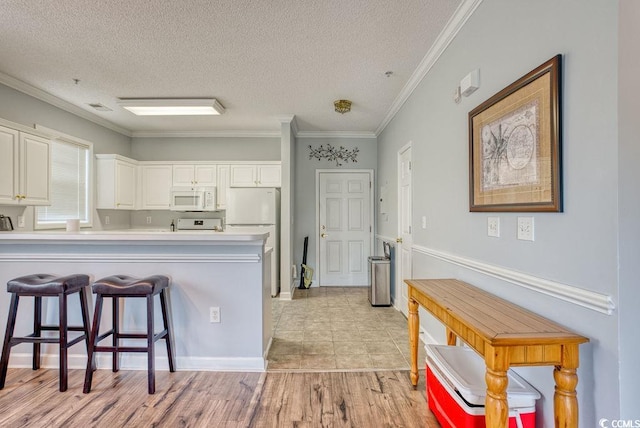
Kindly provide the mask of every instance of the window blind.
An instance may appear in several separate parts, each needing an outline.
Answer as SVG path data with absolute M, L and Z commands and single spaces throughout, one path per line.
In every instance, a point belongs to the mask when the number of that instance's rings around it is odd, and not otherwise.
M 68 219 L 79 219 L 81 223 L 89 221 L 89 193 L 88 184 L 89 156 L 90 152 L 88 147 L 56 140 L 52 142 L 51 183 L 51 206 L 36 207 L 37 223 L 41 225 L 63 223 Z

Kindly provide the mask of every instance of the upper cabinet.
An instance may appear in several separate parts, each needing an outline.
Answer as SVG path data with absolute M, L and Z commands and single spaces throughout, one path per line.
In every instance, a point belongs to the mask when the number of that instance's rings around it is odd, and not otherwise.
M 170 191 L 173 181 L 173 165 L 167 164 L 154 164 L 146 163 L 141 165 L 139 170 L 141 183 L 140 188 L 140 209 L 147 210 L 156 210 L 161 209 L 168 210 L 170 207 Z
M 137 161 L 117 155 L 96 155 L 97 199 L 97 209 L 111 209 L 132 210 L 136 208 L 136 177 Z
M 190 187 L 211 187 L 216 186 L 217 176 L 216 178 L 217 165 L 213 164 L 197 164 L 193 165 L 185 164 L 173 164 L 173 186 Z
M 281 187 L 281 168 L 280 164 L 240 164 L 230 166 L 230 187 Z
M 7 205 L 50 205 L 51 150 L 51 141 L 39 136 L 0 125 L 0 204 Z
M 223 210 L 227 208 L 227 196 L 229 187 L 230 175 L 230 165 L 217 165 L 217 197 L 216 201 L 218 210 Z

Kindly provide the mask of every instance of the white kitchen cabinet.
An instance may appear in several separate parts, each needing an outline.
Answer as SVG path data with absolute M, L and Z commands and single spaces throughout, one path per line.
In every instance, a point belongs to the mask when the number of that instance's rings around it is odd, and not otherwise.
M 137 161 L 117 155 L 96 155 L 97 199 L 97 209 L 108 209 L 131 210 L 136 209 L 136 177 Z
M 168 210 L 170 207 L 170 191 L 173 181 L 173 166 L 169 164 L 146 164 L 140 166 L 139 170 L 141 178 L 140 195 L 140 209 L 147 210 Z
M 7 205 L 50 205 L 51 150 L 51 143 L 49 139 L 0 125 L 0 204 Z
M 281 187 L 281 166 L 278 164 L 245 164 L 241 165 L 230 165 L 230 187 Z
M 227 198 L 229 186 L 230 174 L 230 165 L 217 165 L 217 209 L 222 210 L 227 208 Z
M 216 175 L 217 169 L 215 164 L 197 164 L 193 165 L 189 164 L 173 164 L 173 186 L 188 187 L 215 187 L 217 178 Z

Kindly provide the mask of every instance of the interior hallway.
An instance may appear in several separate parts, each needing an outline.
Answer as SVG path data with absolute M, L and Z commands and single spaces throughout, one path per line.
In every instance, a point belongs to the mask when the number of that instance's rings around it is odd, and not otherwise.
M 367 287 L 317 287 L 304 290 L 296 289 L 293 301 L 273 300 L 274 338 L 268 357 L 269 362 L 268 370 L 302 370 L 306 371 L 323 370 L 410 370 L 409 343 L 407 321 L 403 314 L 392 307 L 371 307 L 367 297 Z M 426 355 L 423 346 L 419 346 L 419 366 L 423 368 Z

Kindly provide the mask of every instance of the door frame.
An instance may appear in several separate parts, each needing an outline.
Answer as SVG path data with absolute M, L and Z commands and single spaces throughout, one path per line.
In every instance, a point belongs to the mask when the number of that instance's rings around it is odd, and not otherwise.
M 319 222 L 320 216 L 320 174 L 331 173 L 329 174 L 356 173 L 368 173 L 371 185 L 369 191 L 370 195 L 370 242 L 369 255 L 373 255 L 374 246 L 375 226 L 376 222 L 374 204 L 374 191 L 375 187 L 374 178 L 374 169 L 316 169 L 315 184 L 315 239 L 315 263 L 317 275 L 317 287 L 321 286 L 322 281 L 320 263 L 320 226 Z
M 394 302 L 394 306 L 404 314 L 408 315 L 408 302 L 404 300 L 403 294 L 403 287 L 405 287 L 402 276 L 402 267 L 404 262 L 402 254 L 399 247 L 404 244 L 397 243 L 395 254 L 396 291 L 397 295 Z M 409 141 L 397 151 L 396 170 L 397 168 L 397 235 L 398 238 L 402 237 L 402 204 L 400 196 L 401 176 L 401 158 L 403 153 L 412 148 L 412 141 Z M 411 204 L 413 209 L 413 177 L 411 174 Z M 412 271 L 412 254 L 410 250 L 408 253 L 409 263 Z M 411 153 L 411 165 L 413 162 L 413 153 Z M 413 223 L 413 216 L 410 221 Z

